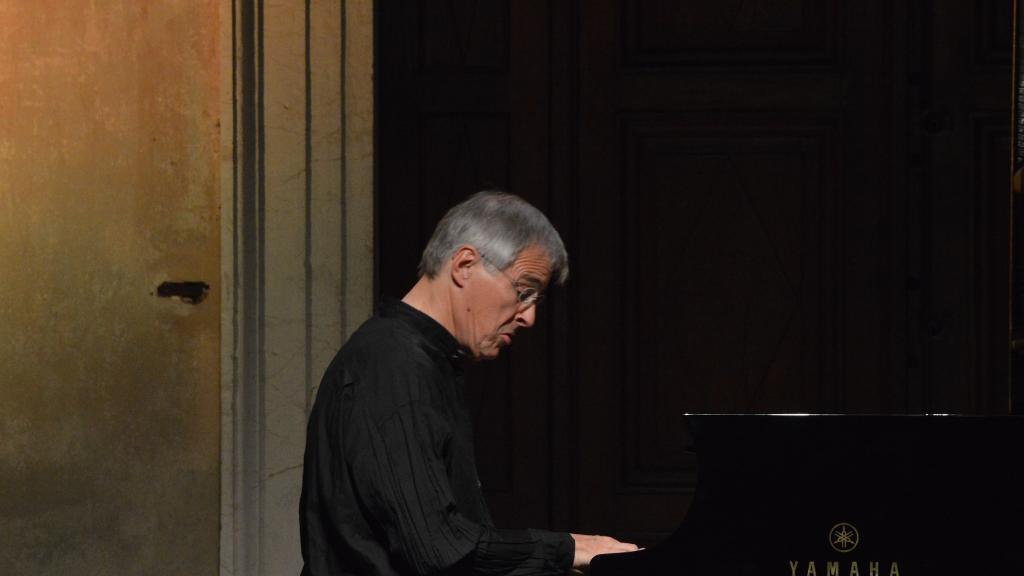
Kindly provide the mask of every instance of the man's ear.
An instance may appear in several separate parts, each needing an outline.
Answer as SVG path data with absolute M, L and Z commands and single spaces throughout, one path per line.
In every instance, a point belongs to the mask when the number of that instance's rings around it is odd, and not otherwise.
M 459 248 L 452 256 L 450 261 L 451 265 L 450 270 L 452 280 L 457 286 L 462 287 L 468 282 L 480 261 L 480 256 L 477 250 L 473 246 L 465 245 Z

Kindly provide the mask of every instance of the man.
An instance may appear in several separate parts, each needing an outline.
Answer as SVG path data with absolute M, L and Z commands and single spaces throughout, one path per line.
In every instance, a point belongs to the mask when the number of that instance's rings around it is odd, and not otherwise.
M 606 537 L 494 528 L 476 474 L 471 425 L 462 401 L 462 364 L 465 358 L 490 359 L 511 343 L 518 330 L 534 325 L 537 304 L 552 278 L 561 285 L 568 276 L 567 255 L 559 235 L 540 211 L 516 196 L 498 192 L 480 192 L 450 210 L 439 223 L 422 256 L 419 280 L 401 301 L 385 301 L 376 316 L 361 326 L 341 349 L 324 375 L 308 426 L 300 517 L 304 575 L 511 574 L 562 574 L 587 565 L 595 554 L 629 551 L 637 547 Z

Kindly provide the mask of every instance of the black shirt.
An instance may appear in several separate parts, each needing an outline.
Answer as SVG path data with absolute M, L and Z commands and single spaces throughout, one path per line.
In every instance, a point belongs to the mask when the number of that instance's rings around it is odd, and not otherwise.
M 472 430 L 462 397 L 462 354 L 455 338 L 431 317 L 399 301 L 385 301 L 377 315 L 362 325 L 337 354 L 323 377 L 308 425 L 300 513 L 303 575 L 510 574 L 565 574 L 571 566 L 575 546 L 569 534 L 534 530 L 494 529 L 480 486 L 475 465 Z

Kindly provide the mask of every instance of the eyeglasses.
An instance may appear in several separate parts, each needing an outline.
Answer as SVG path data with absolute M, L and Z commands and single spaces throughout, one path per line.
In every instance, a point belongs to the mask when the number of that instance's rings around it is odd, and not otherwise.
M 537 305 L 543 301 L 545 294 L 535 287 L 531 286 L 521 286 L 518 282 L 514 280 L 481 253 L 480 254 L 481 259 L 488 263 L 490 267 L 498 271 L 510 284 L 516 293 L 516 297 L 520 310 L 528 309 L 531 306 Z

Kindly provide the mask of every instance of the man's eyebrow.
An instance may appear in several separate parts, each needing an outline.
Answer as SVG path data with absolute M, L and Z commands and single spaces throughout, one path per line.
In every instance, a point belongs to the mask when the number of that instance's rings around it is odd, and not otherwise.
M 541 279 L 526 272 L 519 281 L 520 282 L 526 284 L 530 284 L 534 288 L 538 289 L 543 285 Z

